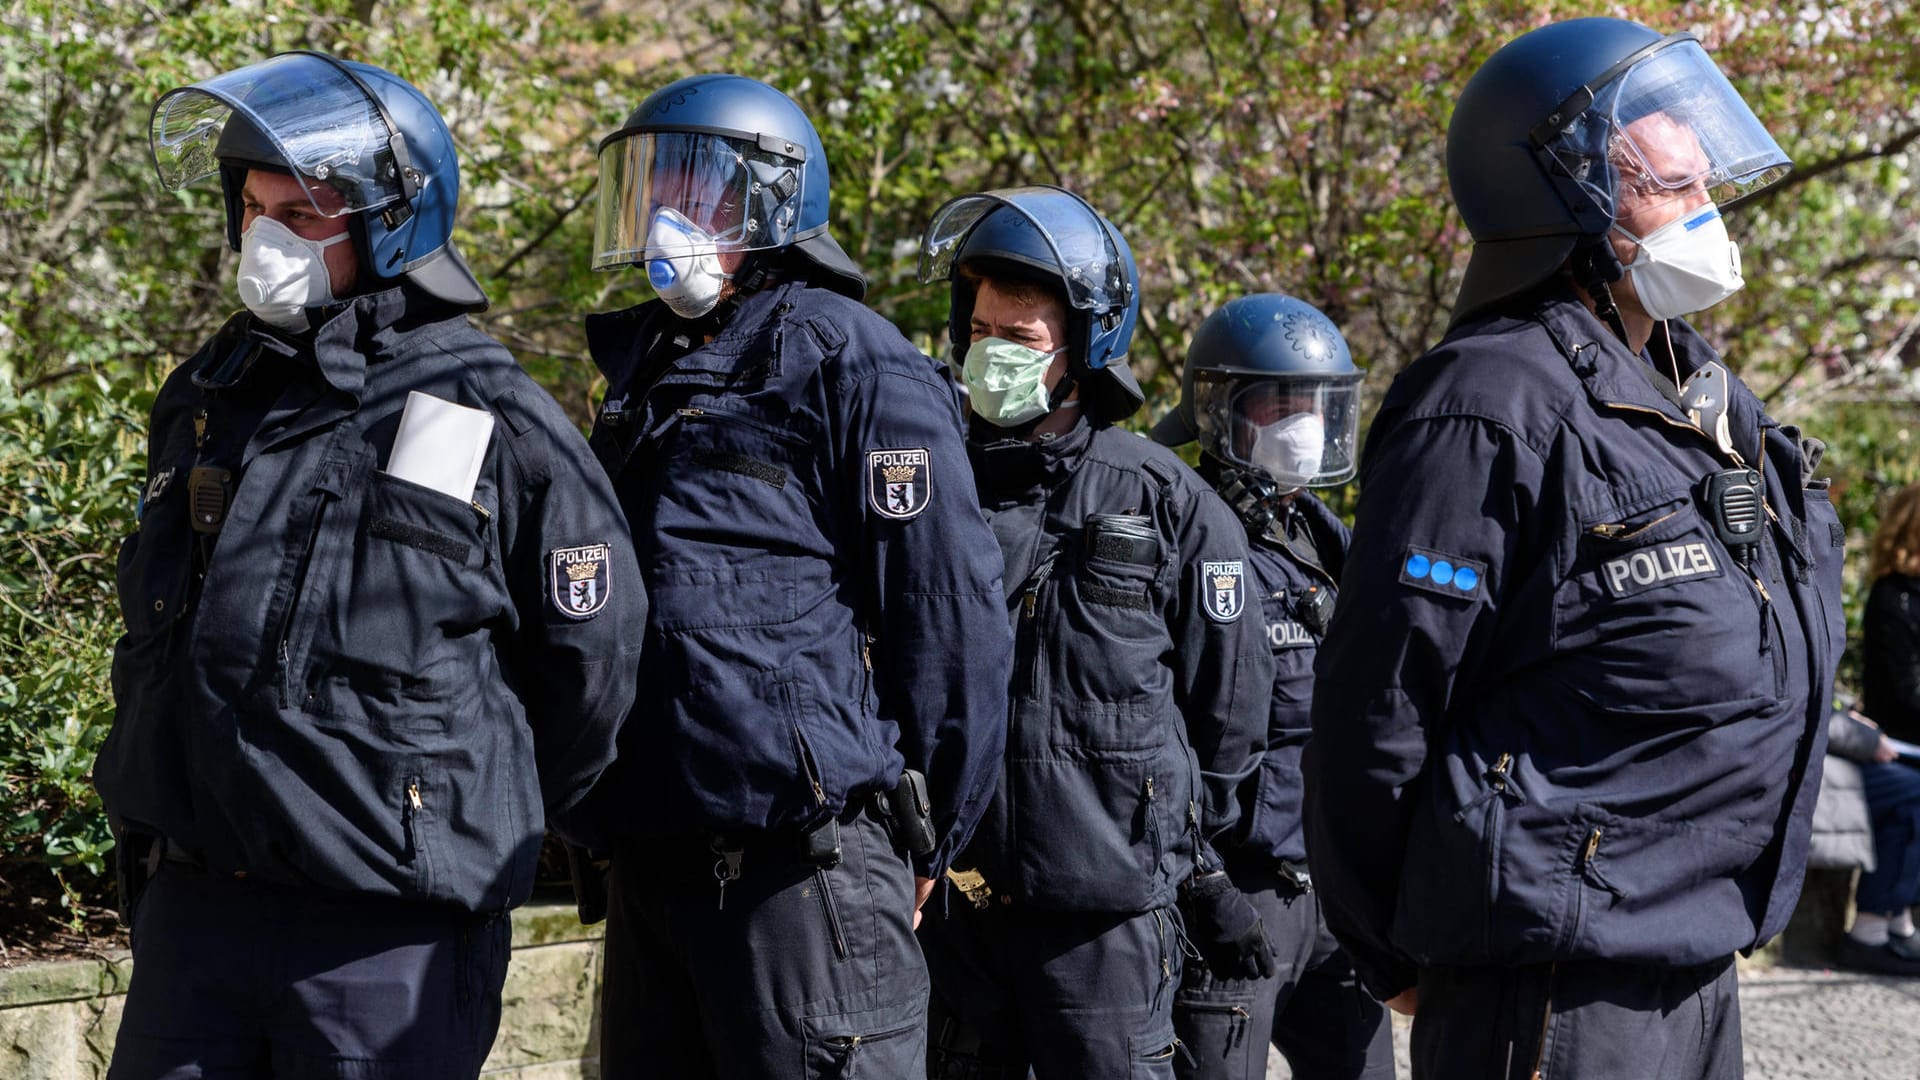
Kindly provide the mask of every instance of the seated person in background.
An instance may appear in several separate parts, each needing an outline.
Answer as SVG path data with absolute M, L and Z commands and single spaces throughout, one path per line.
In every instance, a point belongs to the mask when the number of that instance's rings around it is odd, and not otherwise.
M 1863 617 L 1863 707 L 1886 731 L 1875 740 L 1873 755 L 1861 765 L 1863 786 L 1873 822 L 1876 867 L 1861 877 L 1856 894 L 1857 917 L 1840 954 L 1842 965 L 1870 970 L 1920 975 L 1920 939 L 1915 938 L 1910 906 L 1920 899 L 1920 769 L 1895 761 L 1895 750 L 1887 736 L 1908 741 L 1920 739 L 1920 485 L 1908 485 L 1890 498 L 1872 542 L 1870 572 L 1872 586 Z
M 1916 939 L 1910 908 L 1920 895 L 1920 770 L 1900 760 L 1894 744 L 1872 720 L 1849 708 L 1834 714 L 1829 727 L 1829 754 L 1857 763 L 1871 824 L 1874 867 L 1863 872 L 1856 891 L 1854 925 L 1842 941 L 1836 962 L 1845 967 L 1888 974 L 1920 975 L 1920 940 Z

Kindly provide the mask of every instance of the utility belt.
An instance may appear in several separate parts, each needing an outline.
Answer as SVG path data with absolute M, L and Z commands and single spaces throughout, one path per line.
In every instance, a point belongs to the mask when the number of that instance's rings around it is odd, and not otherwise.
M 840 828 L 863 815 L 881 825 L 897 853 L 907 856 L 930 854 L 936 845 L 931 807 L 924 776 L 913 769 L 905 770 L 895 788 L 853 799 L 840 815 L 801 829 L 702 831 L 694 835 L 705 848 L 714 851 L 786 851 L 803 863 L 825 868 L 837 865 L 841 857 Z
M 713 873 L 720 888 L 720 906 L 724 908 L 726 883 L 738 878 L 749 853 L 825 870 L 839 864 L 842 856 L 841 828 L 864 816 L 880 825 L 896 852 L 908 858 L 930 854 L 937 845 L 925 777 L 909 768 L 893 789 L 874 792 L 852 801 L 841 814 L 805 828 L 696 831 L 667 841 L 668 857 L 714 858 Z M 606 917 L 607 883 L 611 854 L 568 846 L 569 867 L 581 922 L 590 925 Z
M 203 873 L 207 870 L 204 861 L 182 845 L 160 834 L 136 827 L 128 827 L 117 836 L 114 852 L 114 865 L 116 884 L 117 913 L 122 926 L 131 926 L 134 909 L 141 895 L 165 863 Z

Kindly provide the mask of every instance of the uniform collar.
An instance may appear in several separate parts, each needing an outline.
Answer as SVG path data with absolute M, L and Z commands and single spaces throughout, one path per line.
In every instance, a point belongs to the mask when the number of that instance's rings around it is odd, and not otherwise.
M 999 429 L 989 432 L 987 441 L 979 438 L 987 424 L 969 416 L 968 452 L 982 499 L 995 503 L 1016 502 L 1056 487 L 1076 469 L 1091 443 L 1094 425 L 1083 417 L 1071 428 L 1053 438 L 1031 441 L 1021 438 L 991 438 Z
M 682 354 L 732 358 L 751 353 L 760 354 L 766 349 L 765 337 L 779 322 L 773 317 L 790 309 L 789 294 L 805 285 L 799 281 L 788 281 L 756 291 L 741 299 L 713 341 L 702 344 L 697 339 L 706 332 L 689 321 L 678 318 L 659 299 L 651 299 L 625 309 L 588 315 L 584 322 L 590 356 L 609 381 L 610 388 L 624 385 L 660 343 L 669 340 L 669 335 L 686 338 L 678 351 Z
M 1676 369 L 1682 382 L 1719 355 L 1688 323 L 1677 318 L 1656 326 L 1644 354 L 1636 357 L 1580 300 L 1570 287 L 1550 294 L 1535 312 L 1535 318 L 1544 327 L 1592 399 L 1601 406 L 1659 413 L 1665 420 L 1689 427 L 1693 426 L 1677 402 L 1671 380 Z M 1758 399 L 1736 378 L 1732 379 L 1728 419 L 1735 449 L 1749 465 L 1759 459 L 1758 433 L 1764 418 Z

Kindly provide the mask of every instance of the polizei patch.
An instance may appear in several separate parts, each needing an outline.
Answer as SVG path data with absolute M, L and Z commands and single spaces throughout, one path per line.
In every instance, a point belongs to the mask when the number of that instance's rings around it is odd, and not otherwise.
M 870 505 L 883 517 L 898 520 L 906 520 L 918 516 L 931 501 L 931 481 L 929 452 L 926 448 L 869 450 L 867 454 Z
M 1219 623 L 1231 622 L 1238 618 L 1245 606 L 1246 588 L 1243 561 L 1203 561 L 1202 566 L 1202 586 L 1203 606 L 1207 615 Z
M 1680 543 L 1649 546 L 1602 562 L 1600 568 L 1601 577 L 1609 592 L 1616 598 L 1623 598 L 1657 587 L 1687 580 L 1718 576 L 1723 573 L 1711 548 L 1702 540 Z
M 606 543 L 555 549 L 549 553 L 550 573 L 550 599 L 556 610 L 570 618 L 585 619 L 597 614 L 605 605 L 610 595 L 610 548 Z

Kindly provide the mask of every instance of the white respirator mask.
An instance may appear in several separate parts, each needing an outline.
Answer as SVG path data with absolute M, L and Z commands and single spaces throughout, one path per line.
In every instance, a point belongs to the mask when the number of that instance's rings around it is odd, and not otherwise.
M 336 302 L 325 260 L 325 250 L 348 239 L 345 231 L 321 241 L 302 238 L 278 220 L 261 214 L 242 234 L 241 253 L 236 279 L 237 291 L 244 305 L 257 317 L 279 329 L 297 333 L 307 328 L 306 308 Z
M 1246 456 L 1249 463 L 1263 471 L 1284 490 L 1298 490 L 1319 474 L 1325 449 L 1326 433 L 1324 421 L 1318 413 L 1299 411 L 1272 423 L 1253 427 L 1254 438 Z
M 677 315 L 685 319 L 698 319 L 717 307 L 724 282 L 731 276 L 721 269 L 716 243 L 711 236 L 679 212 L 669 207 L 662 207 L 656 212 L 646 240 L 648 252 L 668 251 L 676 254 L 651 257 L 645 260 L 649 281 L 659 298 Z
M 1616 229 L 1640 245 L 1639 253 L 1625 269 L 1632 275 L 1634 290 L 1647 314 L 1661 321 L 1701 311 L 1721 302 L 1744 286 L 1738 245 L 1730 239 L 1723 219 L 1716 206 L 1709 206 L 1661 226 L 1644 238 L 1637 237 L 1616 225 Z

